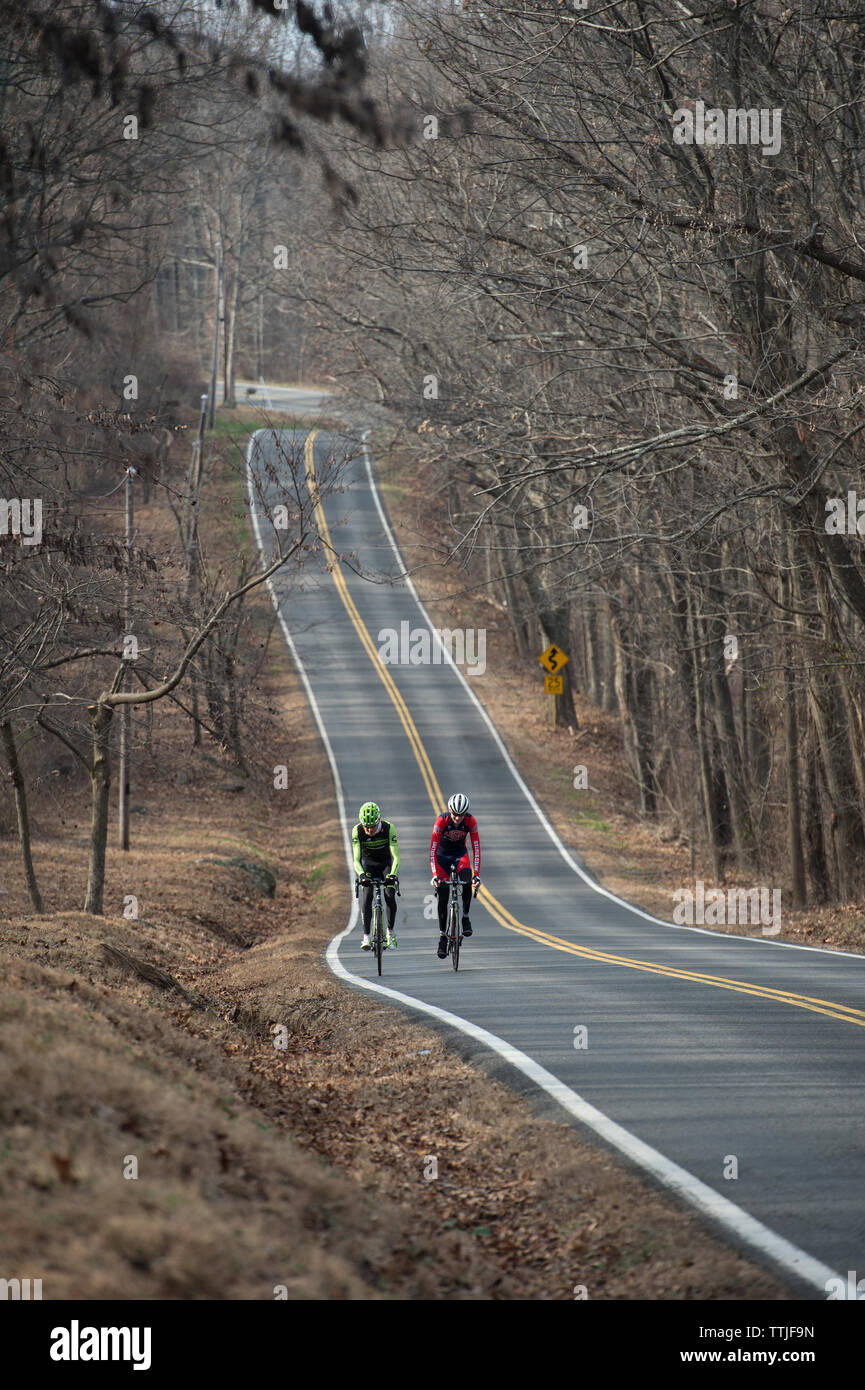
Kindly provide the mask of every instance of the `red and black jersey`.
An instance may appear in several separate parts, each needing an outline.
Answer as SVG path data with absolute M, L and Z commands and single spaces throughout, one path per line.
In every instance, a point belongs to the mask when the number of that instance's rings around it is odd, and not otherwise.
M 432 876 L 440 876 L 437 866 L 437 862 L 448 869 L 449 874 L 451 865 L 465 856 L 470 858 L 470 866 L 474 874 L 479 874 L 481 854 L 478 827 L 475 817 L 470 814 L 465 816 L 459 826 L 455 825 L 449 813 L 437 817 L 432 833 L 430 849 L 430 867 Z M 466 853 L 466 838 L 470 837 L 471 847 L 470 856 Z

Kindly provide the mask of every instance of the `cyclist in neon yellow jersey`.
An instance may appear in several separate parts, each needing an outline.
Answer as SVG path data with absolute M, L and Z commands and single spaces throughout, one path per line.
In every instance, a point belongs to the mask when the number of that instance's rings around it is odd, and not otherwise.
M 387 916 L 386 946 L 394 948 L 398 945 L 394 929 L 397 906 L 396 902 L 395 881 L 400 866 L 397 834 L 394 824 L 382 819 L 378 805 L 368 801 L 359 809 L 358 820 L 352 830 L 352 844 L 354 868 L 363 889 L 362 908 L 363 935 L 361 946 L 363 950 L 370 950 L 370 925 L 372 912 L 373 876 L 384 880 L 383 891 Z

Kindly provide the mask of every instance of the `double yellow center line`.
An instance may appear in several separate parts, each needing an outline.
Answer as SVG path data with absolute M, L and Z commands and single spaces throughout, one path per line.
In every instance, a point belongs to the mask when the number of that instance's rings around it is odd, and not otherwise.
M 493 917 L 506 929 L 514 931 L 553 949 L 591 960 L 769 999 L 865 1027 L 865 1011 L 821 999 L 759 985 L 661 965 L 575 944 L 520 922 L 483 886 L 480 891 L 481 901 Z M 306 478 L 320 536 L 334 558 L 329 567 L 341 600 L 367 654 L 393 705 L 408 739 L 420 771 L 434 814 L 438 816 L 446 800 L 438 783 L 427 753 L 407 706 L 358 611 L 339 566 L 339 561 L 332 542 L 317 484 L 314 459 L 314 441 L 319 431 L 311 431 L 306 438 L 304 456 Z

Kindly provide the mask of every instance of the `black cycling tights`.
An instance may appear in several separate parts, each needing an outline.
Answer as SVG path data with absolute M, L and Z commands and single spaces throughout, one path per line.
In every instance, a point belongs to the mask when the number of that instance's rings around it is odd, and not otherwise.
M 438 892 L 438 916 L 440 933 L 445 934 L 447 930 L 447 916 L 450 893 L 449 881 L 440 882 Z M 458 875 L 462 884 L 463 912 L 464 917 L 469 915 L 472 898 L 472 876 L 470 868 L 464 868 L 458 871 Z
M 383 886 L 382 890 L 385 902 L 387 924 L 388 930 L 392 932 L 397 909 L 395 888 Z M 363 930 L 365 934 L 369 934 L 372 912 L 373 884 L 362 889 L 362 912 Z

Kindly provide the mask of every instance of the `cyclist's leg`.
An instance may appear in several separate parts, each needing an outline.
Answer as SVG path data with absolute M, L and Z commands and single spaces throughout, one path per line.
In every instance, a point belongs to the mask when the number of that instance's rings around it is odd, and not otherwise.
M 450 865 L 445 866 L 437 858 L 436 863 L 436 871 L 440 881 L 437 891 L 437 910 L 439 930 L 439 938 L 437 952 L 439 958 L 446 958 L 447 952 L 446 942 L 449 893 L 448 881 L 450 876 Z
M 468 853 L 459 862 L 458 872 L 462 887 L 462 930 L 464 936 L 471 936 L 473 932 L 469 916 L 472 898 L 472 873 Z
M 362 889 L 362 918 L 364 934 L 369 934 L 372 912 L 373 886 L 370 884 Z
M 395 919 L 397 910 L 396 895 L 395 888 L 386 886 L 383 890 L 386 912 L 387 924 L 388 944 L 395 946 L 397 944 L 395 932 Z
M 436 862 L 436 869 L 440 882 L 437 892 L 437 907 L 440 933 L 445 934 L 447 930 L 447 919 L 449 895 L 450 864 L 443 864 L 439 858 Z
M 397 910 L 396 893 L 394 887 L 384 886 L 383 893 L 386 909 L 388 930 L 392 931 L 394 924 Z
M 372 913 L 372 906 L 373 888 L 371 883 L 361 890 L 362 929 L 363 933 L 362 949 L 369 949 L 369 937 Z M 365 872 L 369 872 L 368 866 L 361 861 Z

